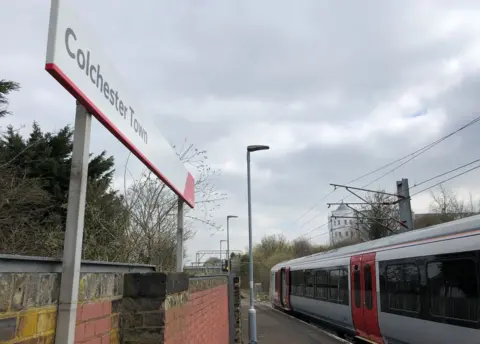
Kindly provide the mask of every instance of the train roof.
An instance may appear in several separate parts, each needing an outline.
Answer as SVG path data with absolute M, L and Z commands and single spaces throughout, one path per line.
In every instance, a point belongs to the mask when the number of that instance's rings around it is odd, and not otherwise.
M 292 267 L 298 264 L 302 264 L 321 259 L 328 259 L 347 255 L 351 255 L 367 251 L 378 249 L 389 246 L 401 244 L 439 237 L 444 235 L 459 234 L 473 229 L 480 228 L 480 215 L 473 216 L 433 226 L 411 231 L 401 233 L 379 239 L 361 243 L 327 251 L 318 253 L 311 255 L 282 262 L 272 267 L 272 270 L 277 270 L 281 267 L 288 265 Z

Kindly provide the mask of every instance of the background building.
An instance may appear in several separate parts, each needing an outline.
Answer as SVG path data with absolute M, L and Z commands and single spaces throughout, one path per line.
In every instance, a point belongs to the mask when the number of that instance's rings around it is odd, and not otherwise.
M 355 216 L 355 212 L 344 204 L 340 204 L 337 209 L 332 212 L 328 219 L 328 223 L 330 236 L 330 244 L 335 244 L 346 240 L 350 240 L 358 238 L 359 234 L 358 226 L 357 221 L 354 217 Z

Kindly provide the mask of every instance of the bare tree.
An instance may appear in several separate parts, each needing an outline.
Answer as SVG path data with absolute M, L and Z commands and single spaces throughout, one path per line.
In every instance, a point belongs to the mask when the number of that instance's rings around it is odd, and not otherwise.
M 423 228 L 439 224 L 474 215 L 480 213 L 478 208 L 474 203 L 471 193 L 468 201 L 460 200 L 452 190 L 446 188 L 441 184 L 436 192 L 431 191 L 431 195 L 432 201 L 430 205 L 430 213 L 426 214 L 418 214 L 415 219 L 415 228 Z
M 195 190 L 195 211 L 193 215 L 191 210 L 187 209 L 185 215 L 187 221 L 192 222 L 200 223 L 208 229 L 220 230 L 221 226 L 217 224 L 212 220 L 214 216 L 214 212 L 219 209 L 221 201 L 226 200 L 227 195 L 219 190 L 214 183 L 215 178 L 219 175 L 220 171 L 212 168 L 208 162 L 208 158 L 206 150 L 201 150 L 185 140 L 181 147 L 174 146 L 174 149 L 177 149 L 180 160 L 187 166 L 189 166 L 196 171 Z
M 263 258 L 267 258 L 273 255 L 278 252 L 291 251 L 291 246 L 285 236 L 281 234 L 277 235 L 272 235 L 264 236 L 259 244 L 255 245 L 254 250 L 255 255 Z
M 360 238 L 364 241 L 374 240 L 377 239 L 401 232 L 403 227 L 399 224 L 399 215 L 398 204 L 390 205 L 395 199 L 394 197 L 381 193 L 372 193 L 365 198 L 369 202 L 358 211 L 357 216 L 358 229 L 360 233 Z
M 293 241 L 292 245 L 293 253 L 295 257 L 300 257 L 307 256 L 314 253 L 315 249 L 315 247 L 311 244 L 309 240 L 304 238 L 300 238 L 298 239 Z
M 112 190 L 105 192 L 103 186 L 90 183 L 87 186 L 84 228 L 83 245 L 83 259 L 91 260 L 112 261 L 129 261 L 128 256 L 124 249 L 127 245 L 125 234 L 127 233 L 128 213 L 127 208 L 124 206 L 122 198 L 118 196 L 117 192 Z
M 150 173 L 145 173 L 139 181 L 134 182 L 130 187 L 125 198 L 129 212 L 128 223 L 128 228 L 126 232 L 128 247 L 124 248 L 129 260 L 151 264 L 154 264 L 164 271 L 174 270 L 175 264 L 176 234 L 176 228 L 177 198 L 173 193 L 169 191 L 165 184 L 159 181 L 157 177 Z M 193 234 L 191 230 L 186 225 L 184 233 L 184 239 L 185 241 L 191 238 Z
M 154 264 L 163 271 L 173 270 L 175 266 L 176 252 L 177 210 L 178 197 L 162 182 L 150 172 L 144 172 L 139 179 L 133 182 L 129 187 L 125 186 L 125 203 L 128 210 L 127 228 L 124 234 L 123 251 L 123 260 Z M 196 210 L 185 209 L 184 234 L 183 240 L 187 241 L 195 235 L 194 228 L 195 224 L 199 223 L 206 227 L 217 229 L 220 228 L 212 220 L 214 211 L 218 208 L 219 202 L 225 199 L 225 194 L 217 191 L 212 179 L 219 173 L 206 163 L 207 157 L 205 151 L 199 150 L 190 144 L 185 149 L 184 145 L 178 154 L 183 163 L 194 168 L 197 176 L 195 186 Z M 125 174 L 129 171 L 126 166 Z
M 452 190 L 446 188 L 442 185 L 440 185 L 437 192 L 431 192 L 432 202 L 430 207 L 433 212 L 440 215 L 439 219 L 443 222 L 451 221 L 457 219 L 471 216 L 478 213 L 478 209 L 474 206 L 472 195 L 470 194 L 469 202 L 465 202 L 457 197 Z
M 216 257 L 210 257 L 204 262 L 203 266 L 207 267 L 208 266 L 220 266 L 221 262 L 220 258 Z

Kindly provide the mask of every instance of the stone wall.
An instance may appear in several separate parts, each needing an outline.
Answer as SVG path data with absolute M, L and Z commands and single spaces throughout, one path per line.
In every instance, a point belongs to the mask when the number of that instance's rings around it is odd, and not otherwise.
M 234 320 L 235 326 L 234 324 L 235 331 L 234 342 L 237 344 L 243 344 L 242 326 L 241 309 L 241 298 L 240 277 L 233 277 L 233 306 Z
M 125 344 L 173 344 L 190 343 L 201 344 L 205 343 L 214 344 L 229 344 L 228 282 L 226 277 L 219 277 L 196 279 L 189 279 L 185 273 L 168 274 L 160 273 L 140 273 L 138 274 L 126 274 L 124 280 L 124 298 L 118 301 L 118 305 L 121 315 L 121 335 Z
M 224 344 L 229 343 L 229 290 L 226 276 L 195 278 L 189 279 L 185 273 L 174 273 L 168 274 L 155 272 L 133 273 L 128 271 L 153 271 L 153 267 L 139 265 L 138 267 L 97 262 L 86 262 L 82 269 L 80 279 L 75 337 L 75 344 L 134 344 L 219 343 Z M 61 262 L 42 258 L 31 260 L 27 257 L 0 259 L 0 343 L 17 344 L 54 344 L 60 286 L 60 278 Z
M 204 344 L 224 344 L 229 343 L 228 282 L 227 278 L 222 277 L 218 278 L 190 280 L 188 290 L 182 293 L 169 295 L 165 304 L 166 318 L 165 344 L 189 343 Z
M 124 296 L 122 300 L 118 302 L 118 306 L 121 313 L 121 329 L 122 343 L 129 344 L 159 344 L 164 343 L 165 323 L 165 309 L 167 301 L 167 295 L 180 295 L 188 289 L 188 277 L 182 273 L 174 273 L 170 274 L 160 273 L 137 273 L 133 274 L 126 274 L 124 278 Z M 177 296 L 178 302 L 181 302 L 181 298 Z
M 77 310 L 77 322 L 75 336 L 75 343 L 102 344 L 115 344 L 120 343 L 119 336 L 119 311 L 114 307 L 115 303 L 122 299 L 123 291 L 123 274 L 113 273 L 85 273 L 81 275 L 79 291 L 79 304 Z
M 41 344 L 54 343 L 59 290 L 60 286 L 60 277 L 58 273 L 0 273 L 0 343 L 18 343 Z M 82 273 L 80 282 L 79 295 L 79 303 L 77 311 L 77 322 L 75 338 L 75 343 L 88 343 L 93 342 L 101 344 L 106 343 L 119 343 L 118 334 L 118 314 L 112 311 L 112 301 L 122 298 L 123 278 L 122 274 L 108 273 Z

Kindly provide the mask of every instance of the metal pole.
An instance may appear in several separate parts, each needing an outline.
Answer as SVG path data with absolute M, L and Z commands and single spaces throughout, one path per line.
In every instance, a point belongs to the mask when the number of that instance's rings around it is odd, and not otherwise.
M 227 253 L 228 267 L 229 267 L 228 271 L 228 275 L 232 274 L 231 273 L 232 268 L 231 265 L 231 259 L 229 245 L 229 220 L 232 218 L 238 218 L 238 216 L 234 215 L 227 215 Z
M 79 280 L 82 254 L 82 248 L 86 193 L 88 173 L 89 149 L 92 116 L 87 111 L 77 100 L 76 109 L 75 126 L 70 176 L 65 237 L 61 281 L 55 339 L 57 343 L 73 344 L 75 338 L 76 315 L 78 299 Z
M 409 231 L 414 229 L 413 215 L 412 214 L 410 198 L 408 179 L 402 177 L 402 180 L 396 182 L 397 186 L 397 193 L 401 198 L 399 202 L 399 206 L 400 218 L 401 222 L 405 224 Z
M 227 216 L 227 259 L 228 269 L 227 274 L 230 275 L 231 268 L 230 259 L 229 241 L 229 216 Z
M 177 229 L 176 238 L 177 242 L 176 251 L 176 272 L 183 272 L 183 238 L 184 212 L 183 207 L 184 203 L 182 199 L 178 197 L 177 225 Z
M 227 242 L 227 240 L 220 240 L 220 261 L 222 264 L 221 260 L 222 262 L 222 244 L 223 242 Z
M 256 317 L 256 311 L 254 307 L 254 287 L 253 264 L 252 237 L 252 221 L 251 198 L 251 187 L 250 164 L 250 151 L 247 151 L 247 179 L 248 201 L 248 217 L 249 239 L 249 278 L 250 298 L 249 321 L 249 340 L 250 344 L 257 344 Z

